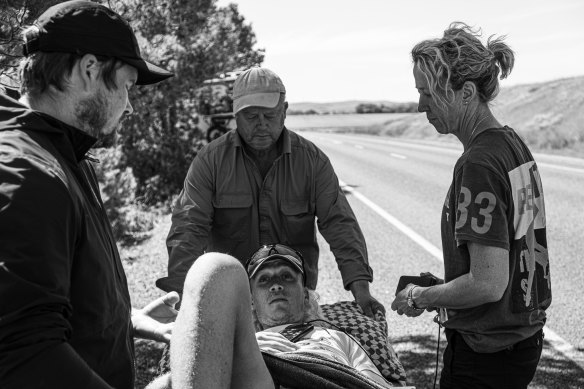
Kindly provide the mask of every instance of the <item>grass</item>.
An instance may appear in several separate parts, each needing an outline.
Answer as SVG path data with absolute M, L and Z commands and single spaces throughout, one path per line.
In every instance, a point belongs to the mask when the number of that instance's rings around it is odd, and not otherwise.
M 155 287 L 156 279 L 167 275 L 167 261 L 168 257 L 165 244 L 165 240 L 169 227 L 169 215 L 167 213 L 157 215 L 154 228 L 150 233 L 149 238 L 131 245 L 120 246 L 120 252 L 127 278 L 133 306 L 139 309 L 165 293 Z M 164 345 L 156 342 L 145 340 L 135 340 L 136 360 L 136 380 L 135 389 L 143 388 L 156 377 L 158 363 L 161 357 Z

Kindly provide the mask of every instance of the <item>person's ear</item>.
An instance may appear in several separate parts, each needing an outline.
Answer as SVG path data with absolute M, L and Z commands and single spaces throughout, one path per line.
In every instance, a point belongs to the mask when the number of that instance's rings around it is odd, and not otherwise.
M 467 81 L 463 84 L 462 91 L 462 96 L 463 104 L 467 104 L 474 99 L 477 95 L 477 91 L 476 84 L 472 81 Z
M 76 64 L 77 69 L 77 73 L 81 86 L 84 91 L 89 91 L 95 87 L 99 79 L 101 64 L 93 54 L 85 54 Z
M 283 119 L 287 118 L 286 117 L 286 113 L 289 105 L 287 101 L 285 101 L 284 104 L 283 109 L 284 107 L 283 112 Z

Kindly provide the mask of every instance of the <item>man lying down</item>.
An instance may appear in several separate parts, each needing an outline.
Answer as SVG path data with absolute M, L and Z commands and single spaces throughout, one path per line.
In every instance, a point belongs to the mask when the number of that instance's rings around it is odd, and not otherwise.
M 200 257 L 190 269 L 184 285 L 183 302 L 174 327 L 170 349 L 170 359 L 172 388 L 275 388 L 274 383 L 260 351 L 278 355 L 282 353 L 303 353 L 339 363 L 352 368 L 382 387 L 391 387 L 356 340 L 342 332 L 318 326 L 319 315 L 318 306 L 313 294 L 304 285 L 305 280 L 302 256 L 296 251 L 284 245 L 276 244 L 260 248 L 247 263 L 247 273 L 236 259 L 226 254 L 208 253 Z M 148 388 L 170 387 L 170 377 L 166 375 L 153 382 Z

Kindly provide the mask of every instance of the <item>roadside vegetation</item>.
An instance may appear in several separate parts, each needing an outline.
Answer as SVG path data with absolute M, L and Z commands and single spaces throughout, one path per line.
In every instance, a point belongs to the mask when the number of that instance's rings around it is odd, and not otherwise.
M 584 76 L 533 84 L 521 85 L 504 88 L 492 104 L 495 115 L 502 123 L 514 128 L 533 150 L 584 158 L 584 94 Z M 416 139 L 435 139 L 456 141 L 452 136 L 444 137 L 439 135 L 427 121 L 425 115 L 417 113 L 407 114 L 380 114 L 372 116 L 368 114 L 345 114 L 342 121 L 338 115 L 328 115 L 326 110 L 321 115 L 303 116 L 289 116 L 288 126 L 293 129 L 302 129 L 334 131 Z M 299 106 L 306 110 L 311 109 L 309 103 L 290 104 L 292 110 Z M 324 107 L 334 112 L 337 108 L 334 103 L 329 103 Z M 351 102 L 356 112 L 357 107 L 365 104 L 365 102 Z M 338 105 L 347 111 L 348 102 L 343 102 Z M 363 117 L 361 125 L 354 123 Z M 317 105 L 314 109 L 322 109 L 323 105 Z

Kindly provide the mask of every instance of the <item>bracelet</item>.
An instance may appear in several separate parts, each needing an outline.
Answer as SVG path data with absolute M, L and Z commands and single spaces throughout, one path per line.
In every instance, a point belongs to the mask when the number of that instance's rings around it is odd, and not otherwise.
M 423 308 L 421 308 L 417 307 L 414 300 L 413 301 L 413 297 L 412 293 L 415 288 L 419 286 L 418 285 L 414 285 L 408 292 L 407 301 L 408 306 L 416 310 L 423 310 Z

